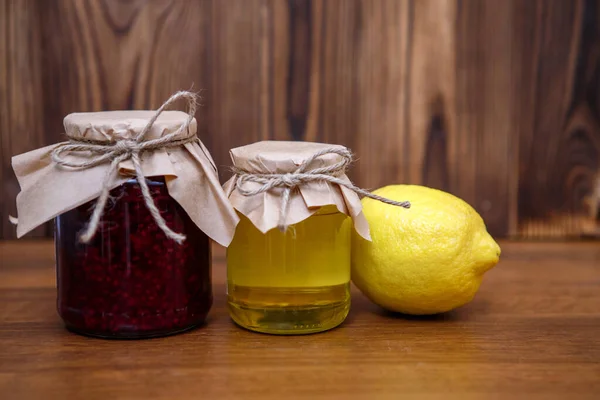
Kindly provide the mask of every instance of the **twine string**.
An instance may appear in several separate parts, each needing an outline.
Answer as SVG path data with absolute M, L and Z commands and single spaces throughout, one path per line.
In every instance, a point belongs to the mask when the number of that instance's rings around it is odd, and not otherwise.
M 345 148 L 326 148 L 315 153 L 305 160 L 293 173 L 257 173 L 236 167 L 232 168 L 236 176 L 236 186 L 241 195 L 251 196 L 266 192 L 276 188 L 282 188 L 280 211 L 277 228 L 284 233 L 287 229 L 286 221 L 289 209 L 289 205 L 292 191 L 304 184 L 312 182 L 327 182 L 345 187 L 360 195 L 388 204 L 405 208 L 410 208 L 410 201 L 397 201 L 380 196 L 358 187 L 351 183 L 340 178 L 345 172 L 346 168 L 353 160 L 351 152 Z M 340 156 L 341 160 L 331 165 L 309 169 L 311 162 L 327 154 L 336 154 Z M 262 185 L 257 187 L 248 187 L 247 182 L 253 182 Z
M 104 142 L 84 139 L 77 137 L 70 136 L 68 141 L 58 144 L 51 154 L 51 158 L 56 165 L 78 169 L 84 169 L 111 162 L 103 180 L 100 194 L 95 204 L 90 220 L 79 237 L 80 242 L 87 243 L 92 239 L 96 232 L 109 196 L 111 186 L 118 174 L 118 167 L 121 162 L 131 160 L 133 164 L 136 178 L 141 190 L 145 205 L 159 227 L 165 234 L 169 238 L 180 244 L 186 239 L 185 235 L 175 232 L 169 228 L 154 202 L 142 170 L 140 155 L 144 152 L 160 149 L 178 147 L 198 140 L 197 135 L 190 133 L 189 127 L 195 115 L 197 104 L 197 98 L 194 93 L 186 91 L 179 91 L 171 96 L 155 113 L 140 133 L 133 139 L 123 139 L 112 142 Z M 162 112 L 178 99 L 186 99 L 188 108 L 186 121 L 174 132 L 156 139 L 145 140 L 145 137 Z M 85 153 L 83 161 L 66 160 L 63 156 L 74 153 Z

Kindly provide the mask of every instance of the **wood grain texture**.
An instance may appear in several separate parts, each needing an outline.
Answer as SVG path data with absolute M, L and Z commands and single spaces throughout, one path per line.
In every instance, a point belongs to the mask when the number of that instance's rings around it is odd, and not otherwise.
M 15 198 L 20 189 L 11 167 L 10 160 L 12 156 L 44 145 L 47 141 L 45 127 L 43 123 L 44 103 L 40 100 L 42 96 L 42 72 L 41 35 L 36 14 L 32 12 L 36 1 L 2 0 L 0 4 L 0 186 L 0 238 L 14 236 L 15 227 L 7 221 L 9 215 L 16 216 Z M 32 232 L 30 236 L 41 236 L 47 234 L 44 226 Z
M 513 60 L 514 45 L 521 39 L 513 33 L 514 1 L 495 2 L 472 0 L 463 0 L 458 7 L 456 82 L 456 121 L 452 151 L 447 152 L 450 156 L 452 191 L 469 202 L 480 212 L 493 235 L 511 234 L 517 229 L 516 196 L 519 183 L 516 154 L 518 150 L 518 138 L 515 134 L 514 113 L 512 102 L 519 89 L 514 83 L 513 68 L 519 67 Z
M 521 112 L 519 137 L 520 145 L 519 163 L 520 175 L 518 208 L 520 231 L 524 236 L 549 236 L 562 237 L 595 230 L 598 226 L 597 216 L 591 213 L 588 202 L 599 201 L 591 198 L 600 168 L 600 129 L 597 102 L 598 92 L 600 20 L 598 2 L 589 0 L 567 2 L 554 0 L 519 6 L 518 29 L 527 31 L 529 35 L 522 35 L 526 40 L 523 45 L 520 64 L 529 66 L 529 71 L 523 71 L 523 84 L 520 102 Z
M 352 58 L 337 67 L 324 67 L 333 74 L 343 68 L 347 79 L 353 84 L 347 88 L 345 93 L 340 93 L 335 86 L 329 90 L 345 103 L 345 126 L 340 123 L 338 127 L 328 127 L 326 122 L 344 115 L 331 107 L 328 99 L 323 100 L 323 133 L 327 135 L 336 132 L 330 141 L 346 142 L 354 151 L 358 160 L 350 174 L 352 178 L 367 188 L 375 188 L 394 182 L 406 182 L 409 160 L 407 156 L 408 131 L 409 69 L 409 55 L 411 40 L 411 29 L 412 3 L 392 1 L 374 2 L 364 0 L 357 3 L 352 16 L 347 18 L 345 37 L 334 40 L 332 47 L 339 41 L 354 43 L 354 47 L 347 46 L 346 50 Z M 336 15 L 336 10 L 329 7 L 327 15 Z
M 157 107 L 170 93 L 184 88 L 198 91 L 204 99 L 197 115 L 200 135 L 220 167 L 222 180 L 228 178 L 229 148 L 264 139 L 318 141 L 344 144 L 354 151 L 358 159 L 349 175 L 357 184 L 371 189 L 394 183 L 424 184 L 454 193 L 476 207 L 494 236 L 535 237 L 600 237 L 600 100 L 600 0 L 417 0 L 23 0 L 0 0 L 0 105 L 1 163 L 0 238 L 14 237 L 14 228 L 6 222 L 19 188 L 9 165 L 12 155 L 61 140 L 62 118 L 69 112 Z M 33 235 L 49 234 L 51 230 L 40 228 Z
M 510 399 L 595 399 L 600 389 L 600 343 L 597 338 L 600 325 L 600 248 L 595 243 L 547 244 L 501 243 L 503 254 L 500 264 L 486 275 L 479 293 L 470 305 L 437 317 L 405 317 L 385 313 L 354 290 L 350 316 L 340 328 L 320 334 L 296 337 L 280 337 L 253 333 L 237 328 L 229 319 L 225 305 L 224 249 L 217 248 L 214 257 L 215 304 L 205 327 L 178 336 L 142 341 L 110 341 L 81 337 L 65 331 L 55 311 L 53 243 L 43 241 L 0 242 L 0 398 L 13 400 L 37 398 L 134 399 L 202 398 L 207 399 L 277 399 L 284 398 L 337 399 L 395 399 L 402 397 L 457 399 L 503 398 Z

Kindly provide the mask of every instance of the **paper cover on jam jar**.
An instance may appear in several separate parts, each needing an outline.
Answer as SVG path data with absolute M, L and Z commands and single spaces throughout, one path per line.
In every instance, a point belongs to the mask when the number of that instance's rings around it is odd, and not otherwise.
M 216 168 L 210 154 L 199 139 L 176 147 L 159 148 L 141 153 L 141 165 L 144 177 L 164 176 L 169 193 L 183 208 L 198 227 L 219 244 L 227 246 L 231 241 L 239 219 L 224 193 L 219 182 Z M 21 188 L 17 198 L 18 221 L 17 236 L 21 237 L 29 231 L 61 214 L 98 197 L 111 162 L 84 168 L 72 168 L 56 165 L 52 159 L 52 151 L 62 144 L 55 144 L 13 157 L 12 164 Z M 76 113 L 66 116 L 64 120 L 65 133 L 70 139 L 80 142 L 98 143 L 102 145 L 113 145 L 120 141 L 132 140 L 145 128 L 157 111 L 110 111 L 106 112 Z M 143 139 L 153 140 L 177 131 L 191 115 L 180 111 L 162 111 Z M 110 183 L 110 189 L 117 187 L 130 179 L 135 173 L 131 159 L 118 164 L 118 174 Z M 71 152 L 63 157 L 68 160 L 85 161 L 86 152 Z M 188 126 L 188 135 L 196 135 L 197 124 L 194 118 Z

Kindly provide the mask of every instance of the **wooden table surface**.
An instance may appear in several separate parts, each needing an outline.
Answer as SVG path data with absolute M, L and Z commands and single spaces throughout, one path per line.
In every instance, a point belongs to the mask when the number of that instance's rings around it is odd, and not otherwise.
M 472 303 L 455 311 L 435 317 L 406 317 L 386 313 L 354 291 L 352 309 L 346 322 L 339 328 L 325 333 L 307 336 L 281 337 L 253 333 L 237 328 L 227 317 L 224 292 L 224 251 L 216 248 L 214 266 L 215 303 L 206 326 L 182 335 L 158 339 L 134 341 L 110 341 L 83 337 L 67 332 L 55 312 L 55 285 L 52 243 L 45 241 L 0 242 L 0 399 L 269 399 L 397 399 L 404 397 L 456 399 L 514 398 L 600 398 L 600 243 L 501 243 L 503 253 L 501 263 L 487 274 L 480 291 Z

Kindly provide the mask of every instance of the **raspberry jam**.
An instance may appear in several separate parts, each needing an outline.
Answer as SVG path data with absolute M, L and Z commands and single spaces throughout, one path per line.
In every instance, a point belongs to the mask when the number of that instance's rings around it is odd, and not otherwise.
M 68 329 L 82 334 L 107 338 L 141 338 L 168 335 L 190 329 L 203 323 L 212 303 L 211 278 L 210 274 L 211 256 L 209 238 L 195 225 L 177 202 L 169 196 L 164 180 L 156 179 L 148 182 L 153 198 L 168 226 L 175 231 L 186 235 L 187 239 L 180 245 L 166 237 L 145 206 L 137 180 L 131 180 L 111 191 L 111 201 L 107 204 L 96 234 L 88 244 L 78 242 L 78 234 L 89 220 L 94 204 L 93 200 L 57 217 L 55 236 L 57 261 L 58 311 Z

